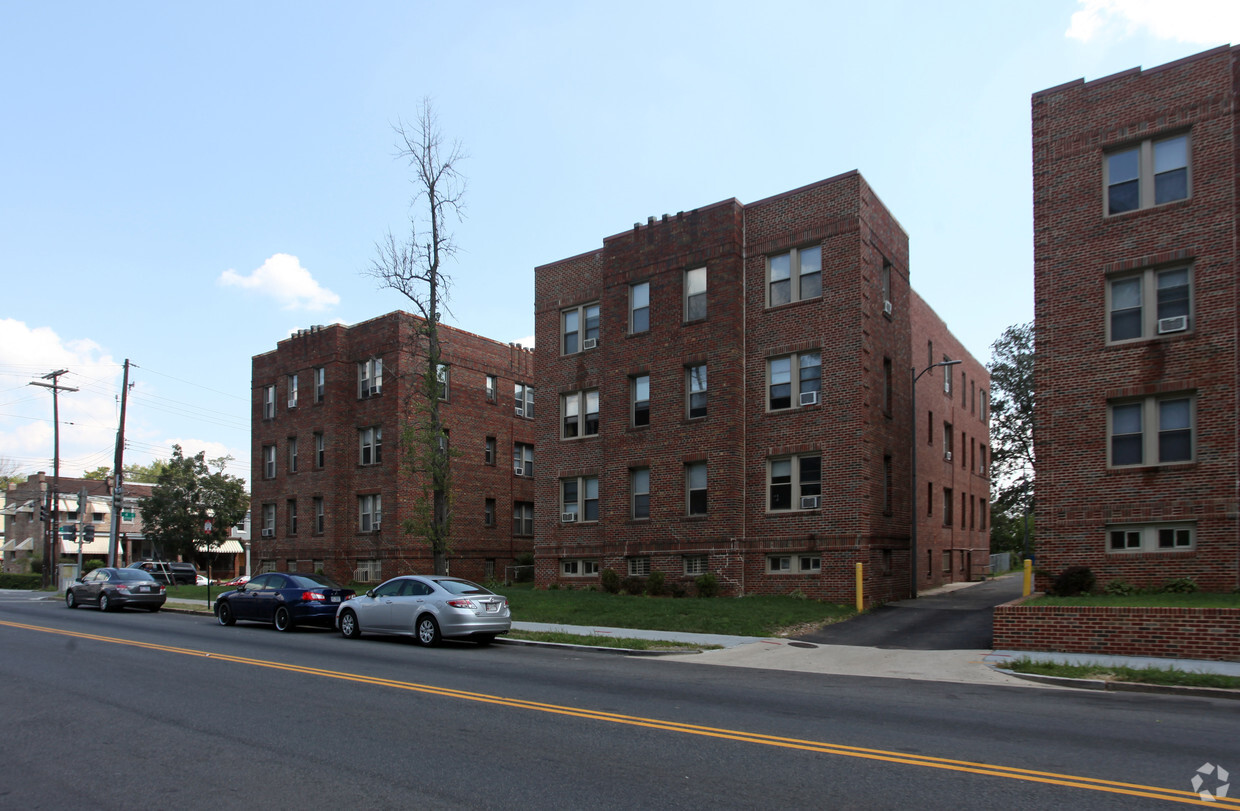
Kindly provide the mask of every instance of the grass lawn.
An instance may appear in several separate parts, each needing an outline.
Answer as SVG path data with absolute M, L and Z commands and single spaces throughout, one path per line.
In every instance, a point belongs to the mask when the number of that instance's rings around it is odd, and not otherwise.
M 1095 665 L 1073 665 L 1033 661 L 1029 659 L 1016 659 L 1006 665 L 1008 669 L 1019 672 L 1069 678 L 1153 684 L 1235 689 L 1240 689 L 1240 677 L 1217 674 L 1188 672 L 1172 668 L 1138 668 Z
M 1142 607 L 1198 607 L 1221 608 L 1240 608 L 1240 594 L 1232 593 L 1211 593 L 1198 592 L 1189 594 L 1171 593 L 1143 594 L 1122 596 L 1118 595 L 1086 595 L 1071 597 L 1061 597 L 1045 596 L 1027 600 L 1023 605 L 1030 606 L 1087 606 Z
M 530 584 L 515 584 L 497 588 L 508 598 L 514 620 L 579 625 L 752 636 L 773 636 L 787 630 L 827 624 L 854 616 L 856 608 L 783 596 L 695 598 L 650 597 L 582 590 L 537 590 Z

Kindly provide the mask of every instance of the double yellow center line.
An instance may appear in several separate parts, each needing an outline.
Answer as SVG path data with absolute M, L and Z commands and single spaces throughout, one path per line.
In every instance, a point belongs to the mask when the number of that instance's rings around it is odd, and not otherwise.
M 604 722 L 754 744 L 1010 779 L 1138 797 L 1221 808 L 1240 809 L 1240 800 L 1222 797 L 1206 802 L 1194 792 L 1026 769 L 768 735 L 558 705 L 277 662 L 136 641 L 0 620 L 1 626 L 81 639 L 284 671 L 450 698 Z

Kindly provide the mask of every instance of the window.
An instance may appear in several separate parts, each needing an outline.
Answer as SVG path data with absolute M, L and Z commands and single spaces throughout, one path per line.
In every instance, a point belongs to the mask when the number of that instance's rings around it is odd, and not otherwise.
M 275 410 L 276 388 L 274 384 L 263 387 L 263 419 L 273 419 L 275 416 Z
M 768 410 L 776 410 L 818 404 L 821 385 L 821 364 L 820 353 L 815 351 L 768 359 Z
M 374 465 L 381 463 L 381 448 L 382 442 L 380 425 L 359 429 L 359 465 Z
M 821 555 L 769 555 L 766 559 L 766 570 L 768 574 L 809 574 L 821 572 Z
M 1108 328 L 1108 341 L 1116 342 L 1148 338 L 1187 330 L 1191 325 L 1191 275 L 1188 267 L 1161 270 L 1148 269 L 1139 274 L 1115 278 L 1109 281 L 1107 288 Z M 1153 302 L 1154 306 L 1145 307 L 1145 302 Z
M 1165 552 L 1195 549 L 1195 525 L 1191 523 L 1169 524 L 1135 525 L 1116 525 L 1107 527 L 1107 552 L 1114 553 Z
M 562 523 L 586 522 L 595 522 L 599 519 L 598 504 L 598 476 L 583 476 L 561 480 L 561 503 Z
M 296 436 L 288 438 L 287 442 L 288 458 L 288 469 L 289 473 L 296 473 L 298 468 L 298 441 Z
M 631 378 L 631 425 L 637 427 L 649 425 L 650 421 L 650 375 L 642 375 Z
M 367 398 L 380 394 L 382 387 L 382 379 L 383 363 L 381 358 L 371 358 L 358 364 L 358 398 Z
M 934 497 L 933 484 L 932 482 L 927 482 L 926 495 L 926 509 L 927 507 L 926 516 L 933 516 L 933 501 Z
M 943 422 L 943 440 L 944 460 L 950 462 L 953 458 L 952 453 L 954 446 L 954 436 L 953 425 L 948 422 Z
M 317 432 L 314 434 L 315 444 L 315 463 L 316 467 L 322 469 L 325 465 L 325 440 L 323 432 Z
M 534 387 L 521 383 L 516 383 L 514 387 L 515 411 L 516 415 L 528 419 L 534 419 Z
M 600 327 L 600 304 L 595 302 L 562 311 L 561 316 L 562 342 L 561 350 L 563 354 L 572 354 L 597 347 Z
M 287 377 L 288 395 L 288 409 L 296 408 L 298 404 L 298 375 L 292 374 Z
M 821 456 L 816 454 L 768 460 L 768 511 L 807 510 L 819 508 L 821 493 Z
M 497 376 L 488 374 L 485 377 L 485 395 L 487 402 L 494 403 L 497 399 Z
M 819 298 L 821 294 L 821 246 L 813 246 L 767 257 L 767 306 L 772 307 L 806 299 Z
M 270 537 L 274 535 L 276 522 L 276 509 L 275 504 L 268 503 L 263 505 L 262 510 L 262 532 L 263 536 Z
M 534 536 L 534 506 L 532 502 L 514 502 L 513 519 L 513 534 L 516 536 Z
M 649 468 L 638 468 L 630 471 L 631 515 L 632 519 L 648 519 L 650 515 L 650 473 Z
M 708 560 L 706 555 L 691 555 L 682 557 L 683 565 L 683 573 L 687 576 L 694 576 L 704 574 L 708 571 Z
M 1141 400 L 1110 404 L 1108 424 L 1110 465 L 1114 467 L 1137 465 L 1153 465 L 1193 461 L 1194 397 L 1177 395 L 1166 397 L 1148 397 Z M 1154 435 L 1147 426 L 1156 426 L 1156 440 Z
M 354 573 L 354 581 L 363 583 L 382 581 L 382 563 L 381 559 L 358 559 L 357 564 L 357 568 Z
M 1187 198 L 1190 192 L 1190 181 L 1188 156 L 1189 137 L 1185 134 L 1166 139 L 1145 141 L 1133 147 L 1106 154 L 1104 168 L 1107 202 L 1106 213 L 1112 215 Z
M 491 527 L 495 525 L 495 499 L 487 497 L 484 501 L 484 511 L 483 520 L 484 526 Z
M 314 385 L 314 402 L 318 403 L 323 401 L 325 396 L 325 367 L 315 367 L 312 374 Z
M 561 396 L 562 438 L 572 438 L 597 435 L 599 431 L 599 391 L 595 389 L 585 391 L 575 392 Z
M 486 436 L 484 442 L 484 463 L 488 465 L 494 465 L 496 458 L 496 438 L 492 436 Z
M 529 444 L 519 443 L 514 443 L 513 457 L 514 463 L 514 475 L 532 477 L 534 474 L 534 446 Z
M 892 311 L 891 277 L 892 265 L 889 261 L 884 258 L 881 270 L 880 281 L 881 293 L 884 309 L 884 314 L 890 316 Z
M 313 532 L 316 534 L 323 534 L 325 527 L 325 514 L 324 499 L 321 497 L 313 497 L 313 509 L 314 513 L 313 524 Z M 315 567 L 317 569 L 322 567 Z
M 986 467 L 987 445 L 979 445 L 979 457 L 978 472 L 981 476 L 986 474 Z
M 706 298 L 707 286 L 707 271 L 705 267 L 685 271 L 684 278 L 684 321 L 691 321 L 703 319 L 707 316 L 707 302 Z
M 943 573 L 950 573 L 951 569 L 951 550 L 944 550 L 941 552 L 942 570 Z
M 380 493 L 370 495 L 363 495 L 358 497 L 359 511 L 359 529 L 363 532 L 377 531 L 381 528 L 382 510 Z
M 707 466 L 706 462 L 686 464 L 686 500 L 687 514 L 691 516 L 706 515 L 708 504 L 707 475 Z
M 948 365 L 942 367 L 944 375 L 944 392 L 950 395 L 952 392 L 952 366 Z M 944 363 L 950 360 L 945 354 L 942 359 Z
M 687 367 L 688 415 L 689 419 L 707 417 L 707 368 L 705 364 L 700 364 Z
M 893 514 L 893 457 L 886 454 L 883 458 L 883 514 L 889 516 Z
M 883 411 L 886 417 L 891 418 L 893 414 L 892 401 L 893 403 L 893 367 L 892 360 L 888 357 L 884 357 L 883 362 L 883 386 L 882 393 Z
M 631 335 L 649 331 L 650 317 L 649 297 L 650 289 L 649 282 L 630 285 L 629 308 L 629 329 Z
M 651 571 L 651 561 L 649 557 L 632 557 L 627 559 L 628 576 L 642 577 L 649 576 Z
M 276 449 L 274 445 L 265 445 L 263 448 L 263 474 L 265 479 L 273 479 L 276 475 Z
M 583 576 L 594 576 L 599 574 L 599 565 L 597 560 L 593 559 L 563 559 L 561 562 L 561 571 L 564 576 L 572 577 Z
M 436 374 L 436 378 L 438 394 L 438 399 L 445 401 L 449 400 L 449 369 L 448 364 L 437 364 Z
M 943 507 L 943 526 L 948 527 L 952 525 L 952 520 L 954 504 L 953 493 L 951 488 L 943 487 L 943 497 L 942 501 Z
M 297 534 L 297 504 L 296 500 L 288 500 L 286 503 L 286 508 L 288 527 L 288 534 L 293 535 Z

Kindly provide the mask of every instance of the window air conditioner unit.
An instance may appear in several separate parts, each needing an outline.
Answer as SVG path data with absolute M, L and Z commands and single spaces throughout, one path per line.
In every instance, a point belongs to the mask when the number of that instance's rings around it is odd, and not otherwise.
M 588 338 L 583 340 L 583 350 L 588 350 L 597 348 L 598 343 L 598 339 L 594 338 Z
M 267 538 L 274 537 L 274 529 L 266 528 L 261 531 L 261 537 Z
M 818 509 L 820 502 L 820 496 L 802 496 L 800 499 L 800 505 L 801 509 Z
M 949 462 L 952 461 L 952 452 L 950 451 L 946 451 L 944 456 L 944 460 Z
M 1158 320 L 1158 333 L 1161 334 L 1183 331 L 1187 330 L 1187 316 L 1178 316 L 1174 317 L 1164 318 Z
M 297 406 L 297 401 L 293 399 L 289 399 L 288 402 L 288 408 L 292 409 L 293 408 Z
M 562 513 L 562 523 L 572 523 L 576 522 L 577 517 L 576 513 Z
M 375 521 L 372 525 L 371 530 L 375 532 L 380 531 L 381 527 L 381 521 Z
M 890 316 L 893 312 L 893 306 L 891 300 L 884 300 L 883 305 L 883 310 L 884 314 Z
M 808 391 L 806 392 L 801 392 L 799 396 L 799 401 L 801 406 L 818 404 L 818 391 Z
M 524 474 L 524 469 L 522 463 L 515 463 L 514 466 L 514 474 L 520 476 Z
M 515 408 L 515 415 L 520 417 L 524 417 L 524 410 L 522 405 L 517 405 Z

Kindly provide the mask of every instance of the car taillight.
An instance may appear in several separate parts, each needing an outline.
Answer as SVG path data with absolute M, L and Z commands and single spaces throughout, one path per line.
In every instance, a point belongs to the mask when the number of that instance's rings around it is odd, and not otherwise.
M 116 584 L 115 586 L 116 590 L 121 592 L 128 593 L 130 588 L 124 584 Z
M 476 610 L 478 607 L 472 600 L 464 599 L 447 600 L 446 604 L 452 607 Z
M 321 593 L 309 591 L 304 591 L 301 596 L 302 601 L 322 601 L 326 599 L 325 595 Z

